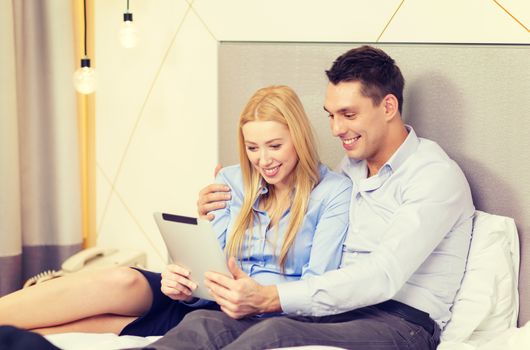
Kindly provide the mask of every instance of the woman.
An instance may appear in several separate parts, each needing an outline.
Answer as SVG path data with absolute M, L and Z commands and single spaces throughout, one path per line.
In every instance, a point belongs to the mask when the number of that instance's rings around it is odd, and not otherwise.
M 319 163 L 309 122 L 300 101 L 294 91 L 285 86 L 271 86 L 257 91 L 251 98 L 240 116 L 239 127 L 240 165 L 222 169 L 217 180 L 231 186 L 232 197 L 226 208 L 215 212 L 213 227 L 228 256 L 235 256 L 244 271 L 262 284 L 272 284 L 301 278 L 337 268 L 340 262 L 342 243 L 347 229 L 351 183 L 346 177 L 332 172 Z M 215 303 L 191 299 L 191 291 L 196 285 L 188 278 L 189 272 L 177 265 L 169 265 L 162 274 L 137 269 L 123 268 L 69 275 L 19 291 L 0 299 L 0 324 L 9 324 L 43 333 L 82 331 L 89 332 L 110 332 L 143 336 L 163 334 L 178 323 L 188 313 L 198 308 L 219 308 Z

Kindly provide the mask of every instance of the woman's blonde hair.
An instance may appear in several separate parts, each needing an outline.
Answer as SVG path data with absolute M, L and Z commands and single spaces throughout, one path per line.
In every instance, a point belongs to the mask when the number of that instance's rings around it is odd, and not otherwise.
M 238 128 L 239 132 L 239 155 L 244 187 L 244 196 L 243 203 L 226 247 L 227 255 L 242 257 L 242 250 L 245 233 L 249 230 L 247 240 L 250 245 L 254 220 L 253 206 L 259 194 L 260 187 L 263 180 L 261 174 L 253 166 L 248 159 L 242 128 L 249 121 L 275 121 L 287 126 L 296 152 L 299 159 L 293 171 L 291 198 L 290 220 L 285 235 L 278 261 L 283 271 L 286 262 L 287 256 L 303 220 L 309 201 L 310 193 L 320 180 L 319 159 L 310 123 L 301 102 L 295 92 L 287 86 L 271 86 L 260 89 L 252 96 L 240 115 Z M 269 195 L 273 195 L 274 191 L 272 185 L 269 189 Z

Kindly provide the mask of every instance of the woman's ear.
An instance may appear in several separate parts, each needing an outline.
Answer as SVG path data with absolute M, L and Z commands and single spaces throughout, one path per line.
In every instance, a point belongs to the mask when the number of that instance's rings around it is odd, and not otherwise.
M 387 94 L 383 99 L 382 104 L 383 102 L 384 111 L 387 120 L 390 120 L 394 118 L 399 111 L 399 103 L 395 95 L 391 94 Z

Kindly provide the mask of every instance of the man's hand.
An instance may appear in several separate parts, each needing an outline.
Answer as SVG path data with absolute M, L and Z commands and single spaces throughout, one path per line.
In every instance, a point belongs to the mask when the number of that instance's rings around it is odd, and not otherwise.
M 197 202 L 197 206 L 199 217 L 206 220 L 211 221 L 214 219 L 214 215 L 209 213 L 215 210 L 224 208 L 226 205 L 225 201 L 230 200 L 231 196 L 229 187 L 223 184 L 211 184 L 202 189 L 199 194 L 199 198 Z M 215 171 L 215 177 L 217 174 L 221 168 L 221 164 L 217 164 Z
M 263 286 L 257 283 L 240 269 L 232 256 L 228 262 L 229 269 L 233 276 L 233 279 L 224 275 L 213 272 L 207 272 L 205 275 L 206 279 L 205 284 L 209 289 L 211 294 L 220 306 L 222 311 L 232 318 L 237 319 L 247 316 L 263 313 L 281 311 L 278 293 L 275 286 Z

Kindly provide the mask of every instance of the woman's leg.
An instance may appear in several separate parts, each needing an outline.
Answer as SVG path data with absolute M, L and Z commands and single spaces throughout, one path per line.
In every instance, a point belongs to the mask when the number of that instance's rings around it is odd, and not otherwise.
M 148 283 L 141 273 L 131 268 L 120 267 L 109 269 L 74 273 L 20 290 L 0 298 L 0 324 L 7 324 L 27 329 L 44 328 L 65 324 L 99 315 L 108 314 L 127 316 L 139 316 L 149 310 L 152 302 L 152 293 Z
M 109 314 L 98 315 L 60 325 L 43 328 L 32 329 L 32 331 L 43 335 L 60 333 L 75 332 L 104 333 L 111 333 L 120 334 L 123 328 L 137 318 L 136 316 L 124 316 Z

